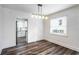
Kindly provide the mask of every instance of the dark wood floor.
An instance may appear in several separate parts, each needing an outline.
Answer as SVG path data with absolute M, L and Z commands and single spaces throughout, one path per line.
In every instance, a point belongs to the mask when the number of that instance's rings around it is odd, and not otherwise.
M 26 41 L 26 37 L 17 37 L 17 46 L 21 46 L 26 44 L 27 42 Z
M 77 53 L 77 52 L 67 48 L 61 46 L 47 41 L 46 40 L 42 40 L 40 41 L 36 41 L 38 42 L 29 43 L 27 46 L 27 44 L 23 46 L 18 47 L 14 47 L 3 49 L 2 54 L 3 55 L 76 55 Z

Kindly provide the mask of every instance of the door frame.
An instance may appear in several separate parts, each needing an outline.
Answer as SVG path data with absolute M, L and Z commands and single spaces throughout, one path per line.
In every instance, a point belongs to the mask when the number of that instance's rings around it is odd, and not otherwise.
M 28 44 L 28 19 L 20 19 L 21 20 L 27 21 L 27 34 L 24 34 L 27 35 L 25 36 L 26 37 L 26 40 Z M 17 43 L 17 22 L 19 22 L 16 20 L 16 47 L 18 43 Z M 18 18 L 17 18 L 18 19 Z M 26 36 L 27 36 L 27 37 Z

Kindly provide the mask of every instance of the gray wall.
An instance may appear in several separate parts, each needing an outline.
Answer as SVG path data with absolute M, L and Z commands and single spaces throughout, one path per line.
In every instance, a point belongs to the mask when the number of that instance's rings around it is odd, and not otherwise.
M 49 41 L 63 46 L 74 50 L 79 51 L 79 5 L 77 6 L 75 6 L 73 7 L 59 12 L 49 15 L 49 20 L 45 20 L 44 23 L 44 39 L 48 40 Z M 67 36 L 56 35 L 52 34 L 49 33 L 50 30 L 50 19 L 52 19 L 55 18 L 62 17 L 63 16 L 67 16 Z

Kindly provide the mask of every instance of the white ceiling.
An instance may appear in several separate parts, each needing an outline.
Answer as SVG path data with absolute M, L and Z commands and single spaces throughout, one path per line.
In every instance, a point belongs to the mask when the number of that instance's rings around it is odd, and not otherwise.
M 26 12 L 33 13 L 37 13 L 38 10 L 37 7 L 38 9 L 37 4 L 2 4 L 1 6 L 3 7 L 12 9 Z M 45 15 L 49 15 L 49 14 L 57 12 L 70 7 L 74 6 L 74 4 L 43 4 L 42 9 L 43 14 Z

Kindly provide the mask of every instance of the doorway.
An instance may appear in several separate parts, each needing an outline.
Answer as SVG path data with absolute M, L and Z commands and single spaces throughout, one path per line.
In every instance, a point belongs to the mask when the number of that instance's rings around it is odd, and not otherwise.
M 26 19 L 18 19 L 16 22 L 16 46 L 19 46 L 26 45 L 28 41 L 28 20 Z

